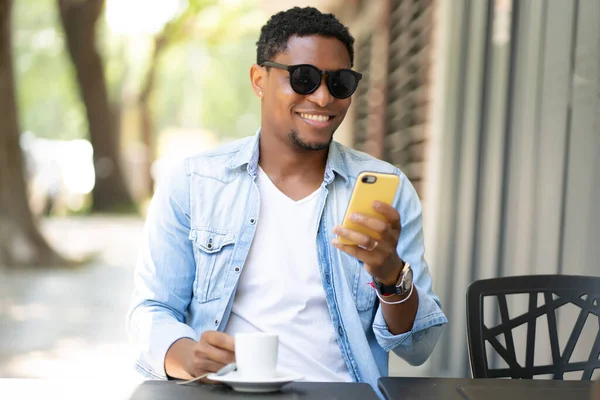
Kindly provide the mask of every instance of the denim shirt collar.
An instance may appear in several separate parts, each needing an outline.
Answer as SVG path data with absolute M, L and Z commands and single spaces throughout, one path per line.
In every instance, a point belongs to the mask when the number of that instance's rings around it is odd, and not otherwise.
M 231 161 L 230 168 L 234 169 L 246 165 L 247 172 L 252 176 L 256 176 L 259 158 L 259 142 L 261 129 L 259 128 L 254 136 L 242 146 L 237 154 Z M 336 142 L 332 141 L 329 147 L 328 156 L 324 178 L 324 183 L 329 184 L 333 182 L 336 174 L 348 182 L 348 175 L 344 159 L 342 157 L 340 145 Z

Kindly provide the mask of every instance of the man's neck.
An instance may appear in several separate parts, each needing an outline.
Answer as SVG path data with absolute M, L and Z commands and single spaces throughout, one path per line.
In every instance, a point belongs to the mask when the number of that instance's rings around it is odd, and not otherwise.
M 321 150 L 303 150 L 292 145 L 283 144 L 272 138 L 261 136 L 259 144 L 259 161 L 262 168 L 268 175 L 272 175 L 283 179 L 290 177 L 301 175 L 310 178 L 316 175 L 322 182 L 326 166 L 328 153 L 328 148 Z
M 292 199 L 297 200 L 307 196 L 319 187 L 323 181 L 326 165 L 328 153 L 328 149 L 320 150 L 304 150 L 295 148 L 291 145 L 285 145 L 270 137 L 263 137 L 261 134 L 259 145 L 259 163 L 262 169 L 276 186 L 285 194 Z

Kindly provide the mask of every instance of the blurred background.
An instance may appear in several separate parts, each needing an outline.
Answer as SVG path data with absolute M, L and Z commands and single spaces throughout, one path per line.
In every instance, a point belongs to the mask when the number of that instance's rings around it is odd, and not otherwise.
M 337 15 L 356 37 L 356 69 L 364 74 L 350 110 L 335 139 L 399 166 L 414 183 L 424 206 L 426 252 L 437 292 L 450 322 L 430 361 L 417 369 L 392 356 L 390 375 L 469 377 L 465 327 L 465 291 L 476 278 L 550 273 L 600 276 L 600 1 L 591 0 L 0 0 L 0 377 L 73 378 L 101 374 L 113 379 L 134 380 L 133 358 L 125 333 L 125 315 L 132 286 L 132 274 L 146 209 L 163 166 L 171 160 L 253 134 L 260 125 L 259 104 L 249 85 L 249 67 L 254 61 L 259 30 L 272 13 L 294 6 L 312 5 Z M 566 331 L 572 323 L 567 317 L 560 322 Z

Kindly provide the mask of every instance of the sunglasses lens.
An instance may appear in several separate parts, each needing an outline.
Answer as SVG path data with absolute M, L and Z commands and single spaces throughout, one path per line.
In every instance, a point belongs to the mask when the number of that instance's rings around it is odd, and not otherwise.
M 350 71 L 346 70 L 339 70 L 329 75 L 329 87 L 331 91 L 332 95 L 338 98 L 346 98 L 352 95 L 356 89 L 358 81 L 356 76 Z
M 308 66 L 301 66 L 294 71 L 291 77 L 290 83 L 292 87 L 297 93 L 302 94 L 306 94 L 310 93 L 316 89 L 320 83 L 321 79 L 321 74 L 315 69 Z

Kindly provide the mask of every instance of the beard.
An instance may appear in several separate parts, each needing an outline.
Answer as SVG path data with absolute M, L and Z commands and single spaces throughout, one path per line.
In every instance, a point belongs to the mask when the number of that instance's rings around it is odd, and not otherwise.
M 292 143 L 298 148 L 302 150 L 311 151 L 318 151 L 327 149 L 331 143 L 333 139 L 333 132 L 327 142 L 313 143 L 308 143 L 302 140 L 296 130 L 291 130 L 288 135 Z

